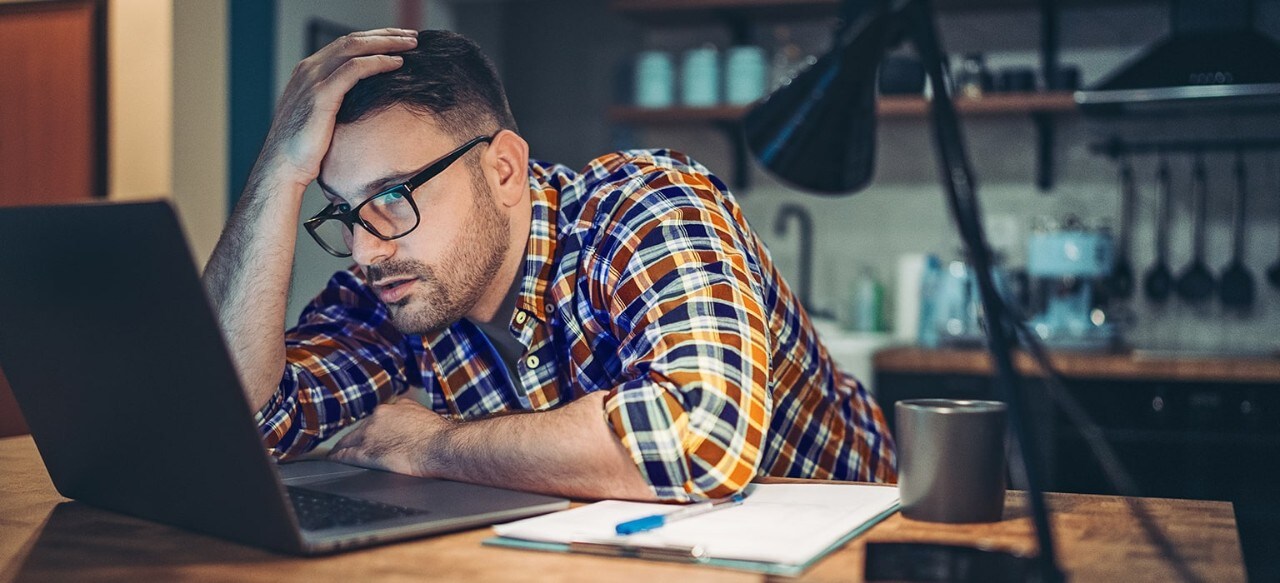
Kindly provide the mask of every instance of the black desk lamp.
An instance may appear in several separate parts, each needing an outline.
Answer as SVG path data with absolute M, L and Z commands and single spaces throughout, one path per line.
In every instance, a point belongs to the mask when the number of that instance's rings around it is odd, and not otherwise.
M 844 195 L 860 190 L 870 182 L 874 169 L 876 130 L 876 70 L 887 49 L 908 38 L 922 60 L 933 89 L 931 118 L 940 171 L 953 218 L 962 238 L 977 281 L 985 317 L 988 346 L 997 371 L 996 385 L 1010 409 L 1012 431 L 1018 441 L 1039 550 L 1029 577 L 1044 582 L 1063 580 L 1056 561 L 1043 488 L 1040 461 L 1034 434 L 1027 425 L 1027 411 L 1020 394 L 1010 348 L 1020 324 L 997 294 L 991 273 L 991 255 L 981 223 L 975 184 L 946 77 L 943 57 L 928 0 L 844 0 L 833 48 L 814 64 L 749 111 L 743 123 L 748 149 L 768 171 L 790 185 L 822 195 Z

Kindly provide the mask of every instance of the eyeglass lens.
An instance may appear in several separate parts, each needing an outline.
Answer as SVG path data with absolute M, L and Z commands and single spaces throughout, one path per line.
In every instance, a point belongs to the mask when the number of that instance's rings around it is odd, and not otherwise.
M 377 196 L 362 205 L 359 210 L 359 218 L 378 235 L 384 238 L 393 238 L 403 235 L 414 228 L 419 218 L 403 189 L 396 189 Z M 334 219 L 321 222 L 314 231 L 331 250 L 341 254 L 350 254 L 353 236 L 351 229 L 341 221 Z

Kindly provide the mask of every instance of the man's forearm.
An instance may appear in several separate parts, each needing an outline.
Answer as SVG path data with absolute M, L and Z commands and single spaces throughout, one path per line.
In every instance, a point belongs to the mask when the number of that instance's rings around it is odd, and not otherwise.
M 318 176 L 321 163 L 332 140 L 338 110 L 345 94 L 361 79 L 401 67 L 402 59 L 388 54 L 416 46 L 416 31 L 397 29 L 381 29 L 345 35 L 301 62 L 295 69 L 278 102 L 275 117 L 241 199 L 208 264 L 203 279 L 207 293 L 216 312 L 249 400 L 256 409 L 265 405 L 279 384 L 285 367 L 284 320 L 302 196 L 307 186 Z
M 285 363 L 284 320 L 296 238 L 297 218 L 305 185 L 267 176 L 260 163 L 251 176 L 245 191 L 217 245 L 203 275 L 203 282 L 232 354 L 251 405 L 256 409 L 264 406 L 279 383 Z
M 652 501 L 655 497 L 629 455 L 607 424 L 603 411 L 604 391 L 588 395 L 553 411 L 510 415 L 470 422 L 454 423 L 438 434 L 425 461 L 427 474 L 450 479 L 583 499 L 617 498 Z

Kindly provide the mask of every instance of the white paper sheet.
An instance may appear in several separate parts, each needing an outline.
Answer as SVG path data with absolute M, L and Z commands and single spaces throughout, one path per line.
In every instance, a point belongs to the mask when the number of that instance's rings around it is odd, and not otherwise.
M 651 531 L 625 536 L 616 535 L 615 527 L 619 523 L 649 515 L 673 512 L 682 506 L 616 501 L 605 501 L 561 512 L 494 526 L 499 536 L 534 541 L 567 544 L 575 541 L 658 547 L 701 547 L 709 558 L 757 561 L 789 565 L 802 565 L 826 550 L 850 532 L 889 509 L 899 501 L 896 487 L 853 484 L 755 484 L 750 487 L 743 504 L 678 521 Z

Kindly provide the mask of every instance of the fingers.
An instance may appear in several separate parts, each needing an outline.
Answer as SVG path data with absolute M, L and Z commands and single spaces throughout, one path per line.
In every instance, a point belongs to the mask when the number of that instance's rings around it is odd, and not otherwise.
M 385 460 L 391 448 L 387 444 L 376 441 L 365 440 L 363 436 L 355 437 L 362 430 L 358 429 L 344 437 L 328 452 L 327 456 L 330 460 L 357 466 L 379 469 L 391 469 Z
M 350 33 L 346 36 L 409 36 L 416 37 L 417 31 L 409 29 L 397 28 L 382 28 L 373 30 L 359 31 Z
M 396 34 L 371 34 L 359 35 L 351 34 L 334 41 L 303 62 L 310 64 L 311 78 L 318 81 L 330 77 L 336 69 L 352 59 L 367 56 L 384 55 L 409 50 L 417 45 L 416 35 Z
M 360 80 L 377 74 L 397 69 L 403 64 L 403 60 L 400 56 L 380 55 L 372 55 L 352 58 L 341 64 L 317 90 L 318 94 L 322 92 L 329 101 L 340 103 L 343 96 Z
M 395 34 L 391 35 L 365 35 L 361 36 L 349 35 L 339 38 L 316 54 L 326 53 L 330 56 L 351 58 L 350 57 L 397 52 L 413 48 L 417 43 L 417 35 L 408 35 Z
M 416 31 L 396 28 L 386 28 L 349 34 L 328 45 L 297 65 L 279 100 L 275 118 L 259 159 L 270 161 L 263 172 L 277 173 L 277 178 L 285 183 L 309 184 L 318 174 L 320 163 L 330 144 L 335 124 L 334 115 L 340 107 L 344 96 L 360 79 L 396 69 L 403 64 L 402 58 L 391 54 L 412 49 L 417 45 Z

